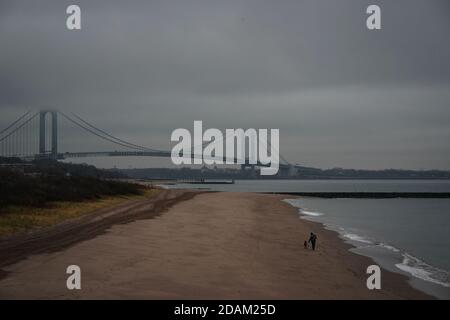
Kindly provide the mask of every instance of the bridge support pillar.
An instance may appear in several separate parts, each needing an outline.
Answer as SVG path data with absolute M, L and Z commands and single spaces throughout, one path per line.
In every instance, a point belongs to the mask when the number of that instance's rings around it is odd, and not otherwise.
M 289 177 L 293 177 L 297 175 L 298 171 L 296 167 L 292 165 L 289 165 L 288 174 Z
M 241 169 L 242 173 L 247 172 L 251 175 L 249 176 L 255 176 L 257 174 L 256 165 L 252 164 L 241 164 Z M 246 169 L 249 168 L 251 169 Z
M 51 139 L 51 157 L 56 158 L 58 153 L 58 148 L 57 113 L 56 111 L 50 111 L 46 110 L 40 111 L 39 134 L 39 153 L 42 157 L 47 155 L 46 140 L 46 116 L 49 112 L 51 116 L 51 133 L 52 131 Z

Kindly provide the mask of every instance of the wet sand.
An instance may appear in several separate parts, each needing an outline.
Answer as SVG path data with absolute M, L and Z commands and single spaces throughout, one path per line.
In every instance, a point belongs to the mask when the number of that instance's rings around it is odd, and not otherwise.
M 0 298 L 77 299 L 300 299 L 426 299 L 430 297 L 411 287 L 404 276 L 382 270 L 382 290 L 367 290 L 365 269 L 374 261 L 347 251 L 349 246 L 339 239 L 335 232 L 326 230 L 319 224 L 299 219 L 296 209 L 281 200 L 286 196 L 245 193 L 199 193 L 169 190 L 161 197 L 160 210 L 155 205 L 141 204 L 134 208 L 111 209 L 100 214 L 88 224 L 92 228 L 98 224 L 104 225 L 90 232 L 88 237 L 83 237 L 83 223 L 77 222 L 81 229 L 71 230 L 69 221 L 58 233 L 71 236 L 71 240 L 58 247 L 58 238 L 53 238 L 50 246 L 46 235 L 40 236 L 35 244 L 47 245 L 47 249 L 30 250 L 23 246 L 21 256 L 13 259 L 14 254 L 9 249 L 9 259 L 5 260 L 6 247 L 24 240 L 8 240 L 0 242 L 0 266 L 5 276 L 0 282 Z M 82 289 L 69 291 L 66 287 L 66 267 L 72 264 L 80 265 L 82 273 L 81 281 Z M 303 242 L 312 230 L 318 235 L 318 246 L 315 252 L 303 249 Z M 101 222 L 109 216 L 109 223 Z M 163 198 L 172 199 L 168 204 Z

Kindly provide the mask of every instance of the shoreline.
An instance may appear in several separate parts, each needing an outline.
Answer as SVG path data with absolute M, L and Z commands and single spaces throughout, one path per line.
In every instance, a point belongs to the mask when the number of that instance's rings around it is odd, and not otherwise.
M 431 295 L 417 287 L 414 287 L 411 283 L 415 278 L 405 273 L 402 273 L 401 270 L 388 270 L 384 264 L 380 262 L 379 266 L 381 270 L 383 279 L 382 282 L 384 284 L 387 278 L 389 290 L 399 291 L 400 290 L 414 290 L 420 292 L 420 295 L 425 295 L 425 298 L 417 298 L 420 299 L 438 299 L 438 297 Z M 321 230 L 315 232 L 330 233 L 330 237 L 335 237 L 340 242 L 342 247 L 346 249 L 349 253 L 356 257 L 353 259 L 359 260 L 362 265 L 378 264 L 375 258 L 365 253 L 357 252 L 360 248 L 352 244 L 351 241 L 344 239 L 338 231 L 331 228 L 322 222 L 309 220 L 299 214 L 299 219 L 310 225 L 313 230 L 318 230 L 314 229 L 314 225 L 318 225 Z M 355 258 L 360 256 L 360 259 Z M 416 297 L 411 299 L 417 299 Z
M 299 212 L 299 208 L 286 202 L 290 206 L 295 210 L 299 220 L 308 225 L 314 233 L 324 236 L 329 239 L 335 238 L 335 240 L 338 244 L 338 246 L 345 250 L 352 256 L 351 260 L 351 264 L 366 266 L 373 264 L 377 264 L 377 261 L 371 256 L 361 253 L 353 251 L 354 249 L 358 249 L 358 247 L 345 240 L 338 231 L 333 229 L 328 226 L 324 222 L 309 220 L 307 215 L 303 215 Z M 409 276 L 400 272 L 387 270 L 384 266 L 380 265 L 382 276 L 382 285 L 388 283 L 388 290 L 391 290 L 397 294 L 403 291 L 407 292 L 406 296 L 412 295 L 409 299 L 437 299 L 437 297 L 431 295 L 411 285 L 412 278 Z M 284 197 L 279 201 L 286 201 L 285 195 L 295 195 L 291 193 L 285 194 L 276 193 Z
M 450 198 L 450 193 L 446 192 L 266 192 L 264 193 L 271 194 L 290 195 L 294 196 L 305 197 L 313 197 L 329 199 L 334 198 L 343 198 L 366 199 L 380 199 L 403 198 L 420 198 L 443 199 Z
M 39 251 L 3 265 L 4 278 L 0 280 L 0 298 L 68 298 L 95 299 L 100 298 L 179 299 L 434 299 L 407 283 L 408 277 L 382 269 L 382 290 L 367 290 L 365 268 L 373 263 L 372 259 L 349 251 L 353 246 L 344 242 L 336 231 L 328 230 L 320 223 L 300 219 L 296 208 L 282 201 L 286 196 L 228 192 L 202 193 L 192 190 L 166 190 L 169 199 L 160 199 L 164 214 L 151 215 L 154 207 L 141 207 L 137 216 L 112 220 L 86 238 L 78 237 L 75 242 Z M 70 292 L 60 284 L 65 282 L 64 266 L 69 262 L 79 262 L 83 269 L 84 288 L 79 292 Z M 317 251 L 303 250 L 303 241 L 310 231 L 315 232 L 319 237 Z M 47 283 L 44 291 L 38 283 Z M 96 223 L 105 219 L 97 216 Z
M 399 249 L 391 244 L 380 241 L 373 237 L 369 236 L 362 231 L 350 228 L 332 219 L 328 220 L 327 215 L 320 212 L 312 212 L 303 208 L 304 204 L 296 203 L 296 199 L 300 200 L 309 198 L 301 197 L 294 197 L 283 199 L 288 203 L 298 210 L 299 218 L 307 222 L 320 224 L 325 229 L 336 233 L 337 237 L 344 243 L 348 245 L 351 252 L 368 258 L 385 270 L 406 277 L 408 284 L 412 287 L 436 299 L 448 300 L 450 292 L 446 283 L 432 277 L 430 273 L 445 273 L 446 271 L 428 263 L 420 258 L 403 249 Z M 417 265 L 411 265 L 412 260 Z

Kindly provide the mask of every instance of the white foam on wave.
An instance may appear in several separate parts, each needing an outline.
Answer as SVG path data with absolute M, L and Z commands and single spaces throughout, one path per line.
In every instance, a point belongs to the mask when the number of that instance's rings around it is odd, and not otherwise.
M 322 214 L 324 213 L 312 211 L 306 210 L 305 209 L 307 208 L 303 208 L 299 199 L 284 199 L 283 201 L 299 209 L 299 213 L 303 215 L 311 216 L 315 216 L 315 217 L 324 215 Z
M 440 285 L 446 287 L 450 287 L 450 273 L 444 270 L 436 268 L 407 253 L 404 253 L 402 263 L 395 264 L 397 268 L 408 273 L 417 278 Z
M 378 246 L 382 247 L 386 249 L 397 253 L 401 251 L 400 250 L 393 246 L 383 243 L 378 243 Z
M 301 201 L 298 199 L 285 199 L 281 200 L 291 205 L 292 206 L 299 208 L 301 208 Z
M 305 215 L 314 216 L 321 216 L 324 214 L 319 212 L 308 211 L 300 209 L 300 213 Z
M 407 253 L 402 253 L 403 260 L 402 262 L 394 265 L 399 269 L 410 274 L 414 277 L 448 288 L 450 287 L 450 272 L 434 267 L 415 257 Z M 343 238 L 356 242 L 378 246 L 390 251 L 401 254 L 401 250 L 391 245 L 380 242 L 374 242 L 358 234 L 346 232 L 345 228 L 339 227 L 339 232 Z M 283 201 L 299 209 L 299 214 L 310 216 L 315 216 L 315 217 L 324 215 L 324 213 L 306 210 L 308 208 L 302 208 L 301 201 L 300 199 L 284 199 Z
M 362 243 L 369 244 L 373 244 L 373 242 L 369 240 L 368 239 L 363 237 L 356 234 L 350 233 L 347 233 L 343 234 L 343 237 L 352 241 L 360 242 Z

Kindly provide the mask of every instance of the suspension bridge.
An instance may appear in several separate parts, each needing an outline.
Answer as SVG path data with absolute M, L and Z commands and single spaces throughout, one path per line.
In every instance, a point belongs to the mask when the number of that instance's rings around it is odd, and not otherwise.
M 0 132 L 0 157 L 19 158 L 24 160 L 45 159 L 49 159 L 62 160 L 72 158 L 99 157 L 171 157 L 171 151 L 161 150 L 140 145 L 117 137 L 99 128 L 88 121 L 73 113 L 67 114 L 61 111 L 51 110 L 43 110 L 35 112 L 27 111 Z M 59 119 L 63 119 L 65 123 L 69 124 L 90 135 L 90 137 L 99 139 L 116 148 L 112 151 L 69 151 L 59 152 L 58 148 L 60 140 L 64 138 L 59 135 Z M 291 164 L 280 155 L 280 160 L 279 169 L 289 175 L 294 175 L 298 167 Z M 259 166 L 269 166 L 261 163 L 250 164 L 247 158 L 241 166 L 242 169 L 249 167 L 253 168 Z M 196 155 L 192 153 L 190 157 L 203 157 L 200 155 Z M 233 162 L 238 163 L 236 157 Z

